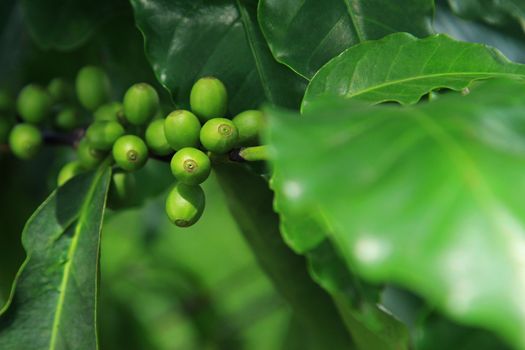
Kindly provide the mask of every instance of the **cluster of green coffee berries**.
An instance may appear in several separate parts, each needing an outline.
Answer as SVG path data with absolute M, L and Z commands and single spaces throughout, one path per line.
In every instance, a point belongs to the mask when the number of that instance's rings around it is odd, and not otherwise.
M 166 200 L 166 211 L 170 220 L 179 227 L 191 226 L 201 217 L 205 204 L 205 196 L 201 184 L 209 177 L 212 165 L 210 154 L 225 154 L 236 148 L 258 145 L 259 134 L 263 126 L 263 114 L 257 110 L 244 111 L 231 119 L 226 118 L 228 97 L 226 88 L 221 81 L 213 77 L 200 78 L 193 86 L 190 95 L 190 110 L 174 110 L 163 119 L 157 92 L 152 86 L 146 83 L 135 84 L 126 91 L 122 102 L 110 102 L 110 81 L 100 68 L 89 66 L 80 70 L 76 78 L 75 90 L 78 103 L 92 115 L 89 125 L 81 125 L 77 110 L 72 104 L 73 91 L 64 80 L 56 79 L 50 82 L 47 89 L 34 85 L 28 85 L 20 93 L 16 102 L 18 114 L 22 122 L 11 128 L 9 136 L 9 145 L 12 152 L 22 159 L 32 158 L 44 142 L 38 126 L 49 122 L 60 130 L 68 131 L 80 127 L 86 130 L 76 144 L 76 160 L 66 164 L 59 173 L 57 182 L 60 186 L 78 174 L 96 167 L 105 159 L 112 158 L 119 169 L 114 174 L 109 195 L 124 203 L 134 181 L 131 174 L 145 165 L 150 156 L 164 159 L 171 156 L 170 167 L 176 181 Z M 0 110 L 12 108 L 0 97 Z M 0 138 L 0 143 L 6 142 Z
M 192 226 L 202 215 L 205 203 L 205 196 L 200 184 L 206 180 L 210 174 L 211 168 L 210 154 L 225 154 L 235 148 L 254 145 L 258 143 L 260 130 L 263 126 L 263 116 L 261 112 L 256 110 L 249 110 L 241 113 L 232 119 L 225 118 L 227 110 L 227 90 L 221 81 L 213 77 L 205 77 L 198 80 L 192 88 L 190 95 L 190 104 L 191 110 L 177 110 L 170 113 L 165 119 L 153 121 L 146 130 L 146 141 L 151 151 L 159 155 L 168 155 L 175 152 L 171 159 L 170 167 L 177 183 L 168 196 L 166 203 L 166 211 L 171 221 L 178 226 L 183 227 Z
M 23 159 L 28 159 L 34 156 L 39 150 L 43 142 L 43 138 L 39 126 L 52 123 L 52 127 L 64 131 L 69 131 L 76 127 L 79 119 L 76 110 L 72 106 L 70 93 L 71 89 L 64 79 L 57 78 L 52 80 L 46 88 L 35 84 L 31 84 L 23 88 L 16 101 L 5 91 L 0 91 L 0 145 L 9 142 L 12 153 Z M 54 113 L 56 117 L 51 121 L 48 117 Z M 17 125 L 16 112 L 21 121 Z

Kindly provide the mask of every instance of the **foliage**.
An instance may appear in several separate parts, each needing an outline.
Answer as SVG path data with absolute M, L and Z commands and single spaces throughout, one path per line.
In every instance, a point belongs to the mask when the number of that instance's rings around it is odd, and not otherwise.
M 2 348 L 65 348 L 72 344 L 84 348 L 95 348 L 97 344 L 96 316 L 97 274 L 101 229 L 110 175 L 106 161 L 97 172 L 77 178 L 54 192 L 50 196 L 27 222 L 22 238 L 27 257 L 16 278 L 11 296 L 2 312 L 0 327 L 0 344 Z
M 17 161 L 6 145 L 0 144 L 0 306 L 0 348 L 10 349 L 332 349 L 525 349 L 524 270 L 525 225 L 520 194 L 525 191 L 520 169 L 525 168 L 525 122 L 524 5 L 514 0 L 325 0 L 112 0 L 106 1 L 10 0 L 0 3 L 0 96 L 14 96 L 30 82 L 44 87 L 55 77 L 73 85 L 75 74 L 86 65 L 100 67 L 112 83 L 111 97 L 99 88 L 89 92 L 103 96 L 90 109 L 109 99 L 125 104 L 112 104 L 98 129 L 105 131 L 90 171 L 71 171 L 55 190 L 59 170 L 70 165 L 93 113 L 80 107 L 78 99 L 53 102 L 52 117 L 65 110 L 76 112 L 73 131 L 58 130 L 37 105 L 17 115 L 0 103 L 0 117 L 10 129 L 20 117 L 40 128 L 44 145 L 36 159 Z M 165 199 L 179 181 L 199 188 L 198 200 L 176 193 L 189 204 L 184 222 L 200 222 L 183 232 L 165 216 Z M 132 137 L 135 142 L 115 151 L 116 165 L 110 152 L 118 137 Z M 169 162 L 173 153 L 186 146 L 201 149 L 181 152 L 172 177 Z M 251 121 L 242 121 L 242 111 L 261 109 Z M 208 76 L 219 78 L 208 80 L 192 92 L 195 81 Z M 250 142 L 241 145 L 237 135 L 247 133 Z M 123 99 L 130 85 L 143 86 Z M 259 128 L 264 128 L 263 145 L 259 145 Z M 117 125 L 118 132 L 103 128 L 110 123 Z M 203 163 L 202 177 L 192 172 Z M 124 163 L 137 172 L 123 173 Z M 100 136 L 90 127 L 89 139 Z M 212 116 L 205 133 L 200 127 Z M 22 151 L 27 141 L 16 140 Z M 146 135 L 146 123 L 155 122 Z
M 315 213 L 314 220 L 322 227 L 341 253 L 347 265 L 373 282 L 393 282 L 415 291 L 451 316 L 463 322 L 494 329 L 520 346 L 525 346 L 522 336 L 523 320 L 521 297 L 524 277 L 521 268 L 521 250 L 525 243 L 522 233 L 525 224 L 519 214 L 521 205 L 514 195 L 522 183 L 519 170 L 524 166 L 523 142 L 520 134 L 524 124 L 522 116 L 523 84 L 499 81 L 481 87 L 467 96 L 456 95 L 444 96 L 439 101 L 402 109 L 395 106 L 368 107 L 355 103 L 330 100 L 318 100 L 303 117 L 309 121 L 303 124 L 297 116 L 277 111 L 269 112 L 272 124 L 269 142 L 274 148 L 274 164 L 277 175 L 273 184 L 283 219 L 293 227 L 296 220 L 301 221 L 303 213 Z M 293 239 L 301 240 L 300 232 L 295 232 Z M 317 167 L 312 169 L 308 162 L 316 162 Z M 342 185 L 334 189 L 332 182 Z

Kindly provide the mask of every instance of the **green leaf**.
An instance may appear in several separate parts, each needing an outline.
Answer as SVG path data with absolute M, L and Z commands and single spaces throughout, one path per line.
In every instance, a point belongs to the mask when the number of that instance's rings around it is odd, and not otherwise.
M 262 29 L 273 53 L 276 58 L 307 78 L 311 78 L 321 66 L 347 48 L 366 40 L 379 39 L 386 35 L 397 32 L 409 32 L 417 36 L 426 36 L 432 33 L 431 24 L 433 12 L 433 1 L 427 0 L 399 0 L 395 1 L 373 0 L 322 0 L 261 0 L 259 6 L 259 16 Z
M 389 281 L 416 292 L 458 322 L 491 330 L 521 349 L 525 349 L 525 305 L 522 298 L 525 293 L 525 220 L 522 214 L 524 206 L 520 193 L 525 193 L 523 174 L 525 167 L 525 116 L 525 84 L 512 80 L 498 80 L 482 84 L 468 96 L 447 95 L 434 102 L 404 108 L 394 105 L 367 106 L 344 100 L 321 100 L 311 105 L 304 118 L 292 112 L 269 109 L 270 130 L 267 140 L 273 149 L 273 165 L 281 180 L 272 183 L 280 201 L 287 201 L 287 212 L 280 211 L 281 218 L 299 220 L 301 216 L 317 213 L 317 222 L 322 225 L 351 270 L 373 282 Z
M 315 210 L 304 212 L 295 212 L 293 203 L 286 200 L 280 191 L 276 191 L 274 199 L 274 209 L 278 212 L 287 214 L 280 217 L 280 231 L 286 243 L 296 252 L 305 256 L 308 260 L 310 276 L 330 294 L 344 320 L 346 325 L 359 349 L 368 350 L 404 349 L 408 347 L 409 339 L 407 329 L 402 323 L 378 307 L 379 291 L 365 284 L 353 275 L 327 238 L 327 230 L 319 219 L 319 213 Z M 274 169 L 271 183 L 273 188 L 279 188 L 284 180 L 280 175 L 278 169 Z
M 272 208 L 273 195 L 264 179 L 238 164 L 218 163 L 213 165 L 220 183 L 227 196 L 229 207 L 238 224 L 240 229 L 251 248 L 259 264 L 273 282 L 277 290 L 288 302 L 315 344 L 314 348 L 339 349 L 352 349 L 349 337 L 338 314 L 333 302 L 323 290 L 311 280 L 307 272 L 306 262 L 304 258 L 293 253 L 282 241 L 279 231 L 279 220 Z
M 220 0 L 216 1 L 196 0 L 192 1 L 174 0 L 132 0 L 137 23 L 145 38 L 146 52 L 159 81 L 171 92 L 177 104 L 187 108 L 192 85 L 198 78 L 208 75 L 216 76 L 224 82 L 228 90 L 230 113 L 236 113 L 245 109 L 252 109 L 265 100 L 274 104 L 297 108 L 305 88 L 305 81 L 274 60 L 260 31 L 256 18 L 256 2 L 244 0 Z
M 361 100 L 371 104 L 389 101 L 395 101 L 405 105 L 418 102 L 422 96 L 435 89 L 444 88 L 459 90 L 467 87 L 475 80 L 499 77 L 506 77 L 520 79 L 525 79 L 525 66 L 511 62 L 497 50 L 483 45 L 457 41 L 445 35 L 436 35 L 423 39 L 418 39 L 407 33 L 396 33 L 381 40 L 363 43 L 347 50 L 324 66 L 315 76 L 308 87 L 303 103 L 303 109 L 314 99 L 323 96 L 339 96 L 349 99 Z
M 310 276 L 331 295 L 346 325 L 359 349 L 368 350 L 406 349 L 409 341 L 406 326 L 377 307 L 378 292 L 373 288 L 367 287 L 351 273 L 327 239 L 326 230 L 316 218 L 319 214 L 315 211 L 302 212 L 297 215 L 288 201 L 282 199 L 281 193 L 276 192 L 274 202 L 274 210 L 288 215 L 280 217 L 280 231 L 283 238 L 290 248 L 306 257 L 308 261 Z M 275 171 L 271 180 L 278 188 L 282 178 Z
M 98 286 L 98 267 L 100 234 L 111 169 L 105 164 L 97 172 L 79 176 L 53 192 L 28 221 L 22 235 L 22 243 L 27 254 L 26 260 L 18 272 L 8 304 L 0 311 L 0 348 L 17 350 L 70 349 L 97 349 L 96 314 L 96 302 Z
M 113 15 L 119 8 L 126 5 L 125 1 L 117 0 L 95 0 L 85 1 L 51 0 L 36 1 L 28 0 L 22 0 L 26 23 L 32 36 L 41 47 L 45 49 L 71 50 L 85 43 L 90 37 L 98 26 Z

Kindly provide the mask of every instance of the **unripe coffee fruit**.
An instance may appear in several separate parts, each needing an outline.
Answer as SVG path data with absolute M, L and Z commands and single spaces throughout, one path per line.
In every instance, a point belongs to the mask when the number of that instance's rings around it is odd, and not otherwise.
M 53 78 L 49 83 L 47 87 L 48 94 L 50 95 L 54 103 L 62 102 L 70 100 L 72 93 L 72 88 L 64 79 L 60 78 Z
M 191 112 L 184 110 L 177 110 L 170 113 L 166 118 L 164 122 L 164 129 L 166 138 L 171 147 L 176 151 L 185 147 L 199 147 L 199 141 L 201 125 L 199 119 Z
M 203 146 L 208 150 L 214 153 L 221 154 L 227 153 L 229 151 L 236 145 L 238 138 L 238 132 L 236 127 L 231 120 L 223 118 L 214 118 L 205 123 L 201 129 L 200 136 L 200 140 Z
M 201 187 L 197 185 L 195 186 L 178 183 L 170 192 L 166 201 L 166 212 L 171 222 L 180 227 L 188 227 L 196 223 L 202 215 L 205 205 L 205 197 L 204 192 Z
M 62 130 L 69 131 L 75 128 L 78 124 L 79 119 L 77 111 L 72 107 L 66 107 L 57 114 L 55 118 L 54 123 L 57 128 Z
M 124 170 L 129 171 L 134 171 L 143 167 L 148 159 L 148 149 L 144 141 L 136 135 L 126 135 L 121 137 L 114 143 L 112 153 L 117 165 Z
M 150 85 L 146 83 L 139 83 L 130 87 L 125 94 L 123 102 L 125 118 L 131 125 L 143 125 L 150 121 L 156 114 L 159 108 L 159 97 L 155 89 Z
M 52 105 L 52 99 L 45 89 L 39 86 L 31 84 L 23 88 L 18 97 L 17 102 L 17 108 L 19 113 L 23 120 L 29 123 L 36 124 L 43 122 L 50 112 Z
M 164 130 L 164 119 L 157 119 L 150 123 L 146 130 L 145 137 L 146 142 L 150 150 L 154 153 L 162 156 L 171 154 L 173 151 L 166 138 Z
M 123 127 L 120 123 L 113 121 L 99 121 L 90 125 L 86 132 L 86 137 L 92 147 L 97 150 L 105 151 L 110 150 L 117 139 L 123 135 L 124 135 L 125 131 Z
M 122 123 L 124 120 L 124 116 L 123 105 L 118 102 L 112 102 L 101 105 L 94 113 L 94 121 L 113 121 Z
M 136 180 L 134 174 L 121 171 L 115 171 L 112 176 L 112 178 L 108 195 L 108 199 L 107 201 L 108 207 L 114 210 L 125 208 L 131 206 L 135 204 L 136 184 Z
M 190 105 L 192 111 L 203 123 L 212 118 L 224 117 L 227 111 L 228 97 L 226 88 L 220 80 L 214 77 L 203 77 L 196 82 L 191 89 L 190 98 Z
M 238 131 L 238 140 L 237 142 L 238 146 L 253 146 L 258 144 L 259 138 L 260 133 L 264 126 L 264 116 L 262 112 L 258 110 L 248 110 L 243 112 L 242 112 L 233 118 L 232 121 L 236 127 Z
M 84 169 L 89 170 L 93 169 L 101 163 L 106 155 L 107 152 L 99 151 L 91 147 L 87 139 L 85 138 L 79 142 L 77 149 L 77 158 L 80 164 Z
M 29 159 L 33 157 L 37 154 L 41 147 L 42 143 L 42 136 L 40 130 L 36 127 L 30 124 L 19 124 L 13 128 L 9 136 L 9 143 L 11 151 L 18 157 L 22 159 Z
M 209 157 L 203 152 L 195 148 L 184 148 L 176 152 L 171 161 L 170 166 L 172 173 L 179 182 L 190 185 L 197 185 L 205 181 L 209 177 L 211 170 L 211 163 Z
M 64 165 L 59 172 L 57 179 L 57 186 L 61 186 L 67 182 L 74 177 L 84 172 L 84 170 L 81 165 L 79 161 L 73 161 Z
M 86 66 L 79 71 L 76 78 L 76 90 L 77 96 L 81 104 L 87 109 L 91 111 L 95 111 L 100 106 L 108 101 L 110 94 L 110 84 L 109 79 L 103 70 L 94 66 Z

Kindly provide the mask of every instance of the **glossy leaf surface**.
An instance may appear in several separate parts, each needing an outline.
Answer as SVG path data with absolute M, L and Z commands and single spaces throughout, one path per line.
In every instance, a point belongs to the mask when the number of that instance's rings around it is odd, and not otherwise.
M 525 234 L 524 204 L 519 194 L 524 192 L 525 146 L 524 133 L 525 84 L 511 80 L 498 80 L 483 84 L 467 96 L 447 95 L 434 102 L 411 107 L 362 105 L 343 100 L 320 100 L 302 117 L 294 113 L 269 109 L 271 124 L 268 141 L 273 148 L 274 167 L 280 176 L 273 181 L 277 201 L 287 203 L 286 210 L 280 212 L 282 219 L 301 220 L 301 215 L 317 214 L 317 222 L 322 225 L 351 270 L 374 282 L 390 281 L 414 291 L 459 322 L 492 330 L 519 348 L 525 348 L 525 309 L 522 296 L 525 292 L 525 272 L 524 268 Z
M 431 24 L 433 9 L 433 1 L 427 0 L 402 0 L 394 1 L 372 0 L 305 0 L 261 0 L 259 7 L 259 17 L 263 31 L 273 53 L 276 58 L 307 78 L 311 78 L 322 65 L 346 49 L 363 41 L 368 40 L 379 39 L 386 35 L 397 32 L 408 32 L 418 36 L 426 36 L 432 33 Z
M 525 79 L 525 66 L 511 62 L 497 50 L 483 45 L 457 41 L 445 35 L 436 35 L 423 39 L 418 39 L 406 33 L 396 33 L 377 41 L 366 42 L 351 48 L 332 60 L 317 73 L 309 85 L 303 103 L 303 109 L 314 99 L 321 96 L 336 96 L 363 101 L 373 104 L 388 101 L 395 101 L 405 105 L 418 102 L 422 96 L 435 89 L 444 88 L 459 90 L 469 86 L 474 80 L 501 77 Z
M 96 172 L 79 176 L 54 192 L 48 198 L 36 211 L 27 223 L 22 236 L 22 241 L 27 257 L 17 276 L 9 302 L 0 313 L 0 348 L 5 349 L 43 350 L 76 349 L 98 349 L 96 325 L 96 303 L 98 284 L 98 268 L 100 233 L 110 175 L 110 169 L 103 167 Z

